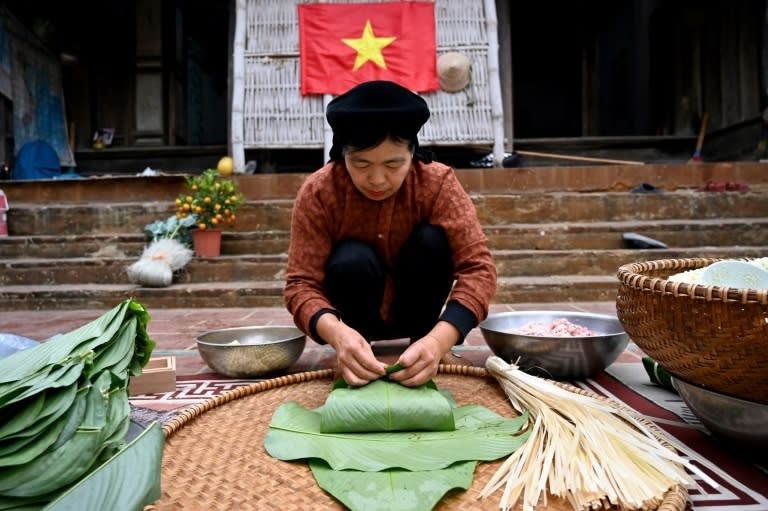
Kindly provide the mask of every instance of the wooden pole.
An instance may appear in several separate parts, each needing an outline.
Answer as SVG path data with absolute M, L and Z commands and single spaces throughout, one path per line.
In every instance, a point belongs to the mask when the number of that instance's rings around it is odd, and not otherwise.
M 230 149 L 234 164 L 235 173 L 243 173 L 245 165 L 244 132 L 244 95 L 245 38 L 245 28 L 247 13 L 246 0 L 236 0 L 234 37 L 233 38 L 232 67 L 232 89 Z
M 504 156 L 504 116 L 499 71 L 499 58 L 498 25 L 495 0 L 486 0 L 485 5 L 488 40 L 488 79 L 490 92 L 491 114 L 493 129 L 493 158 L 495 167 L 502 167 Z
M 645 163 L 640 161 L 611 159 L 590 157 L 557 154 L 544 152 L 524 151 L 518 150 L 517 153 L 523 156 L 539 157 L 557 159 L 602 163 L 606 163 L 628 165 L 644 165 Z

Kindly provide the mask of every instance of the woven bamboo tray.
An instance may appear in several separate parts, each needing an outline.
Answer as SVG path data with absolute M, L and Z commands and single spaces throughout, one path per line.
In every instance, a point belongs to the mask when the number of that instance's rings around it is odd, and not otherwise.
M 658 260 L 623 265 L 617 270 L 620 283 L 616 301 L 617 315 L 630 338 L 646 353 L 672 374 L 690 383 L 745 400 L 768 404 L 768 290 L 742 289 L 667 281 L 669 276 L 680 272 L 702 268 L 722 259 L 693 258 Z
M 287 401 L 297 401 L 306 407 L 315 408 L 325 402 L 333 382 L 333 371 L 328 369 L 284 376 L 231 390 L 212 399 L 186 409 L 163 428 L 166 438 L 162 471 L 162 497 L 145 511 L 184 510 L 344 510 L 343 506 L 317 486 L 307 463 L 279 461 L 271 457 L 264 451 L 263 440 L 273 413 L 278 406 Z M 440 388 L 450 391 L 459 404 L 479 404 L 506 416 L 516 415 L 502 389 L 484 368 L 456 365 L 441 365 L 435 381 Z M 435 510 L 499 510 L 499 493 L 481 501 L 476 496 L 503 461 L 478 463 L 472 487 L 466 491 L 451 491 L 438 505 Z M 665 495 L 658 511 L 684 511 L 688 502 L 687 489 L 677 485 Z M 571 511 L 570 505 L 564 501 L 550 499 L 545 509 L 553 511 Z M 574 387 L 567 387 L 575 392 L 587 393 Z

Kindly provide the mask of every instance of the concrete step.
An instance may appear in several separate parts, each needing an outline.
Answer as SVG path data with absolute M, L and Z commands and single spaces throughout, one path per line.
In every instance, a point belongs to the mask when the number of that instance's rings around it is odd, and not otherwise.
M 7 236 L 0 243 L 0 259 L 23 258 L 48 258 L 55 259 L 93 257 L 121 257 L 138 258 L 150 241 L 142 234 L 91 234 L 59 236 L 49 235 Z M 257 251 L 261 254 L 278 254 L 286 251 L 288 246 L 288 231 L 231 232 L 222 232 L 222 255 L 252 254 Z
M 173 308 L 186 307 L 275 307 L 283 305 L 284 263 L 279 258 L 256 264 L 237 263 L 229 266 L 221 257 L 193 267 L 179 275 L 171 286 L 163 288 L 150 288 L 129 284 L 120 270 L 125 267 L 113 268 L 118 273 L 97 279 L 99 265 L 87 269 L 88 278 L 82 277 L 81 268 L 68 273 L 65 267 L 44 271 L 39 268 L 29 273 L 43 275 L 42 281 L 27 280 L 16 283 L 3 283 L 0 287 L 0 302 L 5 310 L 67 309 L 109 308 L 119 301 L 132 296 L 153 307 Z M 767 253 L 765 247 L 716 247 L 688 252 L 671 250 L 637 250 L 611 251 L 612 258 L 595 259 L 596 253 L 576 253 L 558 254 L 535 251 L 525 254 L 514 252 L 497 254 L 497 265 L 500 275 L 493 303 L 614 301 L 618 283 L 615 272 L 621 264 L 658 259 L 688 257 L 760 257 Z M 55 275 L 66 282 L 54 283 L 44 280 Z M 567 266 L 563 260 L 571 260 Z
M 759 218 L 740 218 L 599 222 L 517 223 L 484 227 L 492 250 L 604 250 L 625 248 L 622 233 L 636 232 L 663 242 L 671 247 L 728 246 L 757 246 L 768 245 L 768 216 Z M 96 257 L 117 257 L 138 258 L 149 242 L 142 233 L 125 234 L 38 235 L 4 237 L 0 245 L 0 259 L 54 259 Z M 290 233 L 286 230 L 258 231 L 225 231 L 222 240 L 222 255 L 261 255 L 287 253 Z
M 583 193 L 577 192 L 515 193 L 499 195 L 478 192 L 472 196 L 481 225 L 500 226 L 519 224 L 652 221 L 753 218 L 764 218 L 768 213 L 768 188 L 750 191 L 713 193 L 686 190 L 659 194 L 637 194 L 622 192 Z M 171 216 L 175 211 L 172 202 L 146 201 L 148 202 L 51 204 L 25 203 L 13 204 L 8 213 L 8 232 L 12 236 L 53 235 L 120 235 L 130 233 L 142 233 L 145 225 Z M 238 214 L 238 223 L 230 232 L 289 231 L 293 199 L 270 199 L 245 202 Z
M 55 204 L 41 205 L 34 203 L 26 203 L 14 204 L 7 214 L 8 228 L 9 235 L 18 236 L 67 234 L 68 235 L 119 235 L 129 233 L 143 233 L 145 226 L 158 220 L 163 220 L 175 214 L 175 206 L 170 202 L 155 202 L 142 202 L 71 204 Z M 251 201 L 244 204 L 238 212 L 238 224 L 230 231 L 239 232 L 270 230 L 290 230 L 290 217 L 293 201 L 286 199 L 262 201 Z
M 663 163 L 643 165 L 596 165 L 505 168 L 486 168 L 457 169 L 456 174 L 461 183 L 469 192 L 500 193 L 544 192 L 569 190 L 574 192 L 627 191 L 640 183 L 648 183 L 667 191 L 700 188 L 709 181 L 730 182 L 743 182 L 754 188 L 768 185 L 767 164 L 759 162 L 740 161 L 736 162 L 704 162 L 694 165 L 683 163 Z M 42 204 L 85 203 L 99 202 L 120 203 L 135 201 L 172 201 L 183 188 L 185 177 L 182 173 L 153 176 L 106 176 L 73 180 L 35 180 L 7 181 L 0 183 L 11 205 L 28 202 Z M 233 176 L 249 201 L 279 198 L 292 199 L 308 174 L 299 172 L 283 172 L 279 173 Z
M 5 311 L 22 310 L 50 310 L 107 309 L 130 297 L 136 298 L 151 310 L 155 308 L 215 308 L 238 307 L 283 307 L 282 281 L 253 281 L 249 280 L 212 283 L 176 284 L 163 288 L 148 288 L 125 284 L 73 284 L 52 286 L 34 285 L 0 286 L 0 301 Z M 519 303 L 529 301 L 536 301 L 550 303 L 575 301 L 615 301 L 619 281 L 613 276 L 594 276 L 514 277 L 500 278 L 494 303 Z
M 636 232 L 663 242 L 670 247 L 694 247 L 714 245 L 720 246 L 741 245 L 747 246 L 768 245 L 768 216 L 758 218 L 674 219 L 634 221 L 555 222 L 532 224 L 515 224 L 484 226 L 490 245 L 494 250 L 526 250 L 530 249 L 549 250 L 586 250 L 617 249 L 626 247 L 621 235 L 628 232 Z
M 768 254 L 768 246 L 729 246 L 725 247 L 695 247 L 686 249 L 604 250 L 510 250 L 494 251 L 494 259 L 499 277 L 504 279 L 511 278 L 523 283 L 537 281 L 540 277 L 569 279 L 573 278 L 614 276 L 620 265 L 634 262 L 673 258 L 725 258 L 762 257 Z M 7 287 L 44 286 L 62 288 L 73 294 L 72 301 L 78 295 L 87 298 L 89 286 L 130 285 L 126 270 L 136 259 L 118 258 L 73 258 L 61 260 L 47 259 L 0 260 L 0 286 Z M 215 258 L 196 258 L 174 276 L 175 290 L 184 293 L 184 286 L 211 285 L 227 286 L 231 282 L 267 282 L 280 285 L 284 283 L 286 254 L 272 255 L 222 256 Z M 563 290 L 558 287 L 549 290 L 553 295 L 563 295 Z M 70 286 L 84 286 L 85 291 L 73 290 Z
M 754 163 L 727 164 L 570 167 L 461 170 L 456 173 L 471 196 L 490 242 L 500 277 L 494 303 L 614 301 L 617 289 L 616 269 L 622 264 L 645 260 L 690 257 L 762 257 L 768 253 L 768 166 Z M 2 183 L 11 207 L 8 213 L 9 236 L 0 239 L 0 310 L 105 309 L 132 295 L 153 308 L 174 308 L 283 306 L 282 291 L 293 198 L 306 175 L 281 174 L 237 177 L 248 200 L 240 212 L 237 228 L 223 232 L 222 258 L 194 258 L 168 288 L 145 288 L 128 283 L 125 269 L 139 258 L 147 242 L 142 230 L 148 224 L 174 214 L 173 200 L 183 186 L 183 176 Z M 664 242 L 671 248 L 659 250 L 630 250 L 622 242 L 623 232 L 636 232 Z M 749 182 L 748 192 L 702 192 L 699 187 L 710 180 Z M 644 181 L 665 189 L 659 194 L 635 194 L 627 190 Z

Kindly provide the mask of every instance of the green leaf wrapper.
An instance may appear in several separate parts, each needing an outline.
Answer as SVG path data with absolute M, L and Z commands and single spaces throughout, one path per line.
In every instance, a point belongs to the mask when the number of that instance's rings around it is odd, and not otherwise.
M 426 385 L 413 388 L 385 380 L 378 380 L 361 387 L 337 388 L 330 393 L 325 404 L 320 410 L 320 432 L 327 433 L 381 432 L 398 431 L 451 431 L 455 429 L 453 410 L 454 404 L 439 391 Z

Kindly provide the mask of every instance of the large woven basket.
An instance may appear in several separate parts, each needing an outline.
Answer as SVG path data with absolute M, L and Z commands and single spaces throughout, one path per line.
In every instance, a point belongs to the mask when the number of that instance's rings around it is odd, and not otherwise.
M 263 441 L 275 408 L 287 401 L 296 401 L 306 407 L 314 408 L 324 403 L 333 384 L 333 370 L 327 369 L 283 376 L 237 388 L 184 410 L 163 428 L 166 438 L 162 470 L 162 498 L 144 511 L 187 510 L 239 510 L 344 510 L 343 506 L 317 485 L 307 463 L 280 461 L 270 457 L 263 448 Z M 458 365 L 442 365 L 435 380 L 439 387 L 450 392 L 459 404 L 478 404 L 506 416 L 516 416 L 505 393 L 484 368 Z M 482 500 L 477 495 L 504 461 L 478 463 L 472 486 L 467 491 L 450 491 L 434 509 L 470 511 L 499 509 L 500 492 Z M 659 497 L 661 503 L 656 511 L 683 511 L 689 508 L 687 488 L 677 485 Z M 572 511 L 572 507 L 567 501 L 551 498 L 542 508 L 551 511 Z M 652 423 L 639 418 L 651 431 L 658 434 L 661 441 L 672 449 L 661 430 Z M 574 387 L 559 384 L 575 392 L 596 395 Z M 628 410 L 624 404 L 601 398 L 612 405 Z
M 617 270 L 620 283 L 616 301 L 617 315 L 631 339 L 647 354 L 673 375 L 694 384 L 738 398 L 768 404 L 768 290 L 741 289 L 685 283 L 667 280 L 671 275 L 685 271 L 699 269 L 722 259 L 695 258 L 658 260 L 623 265 Z

